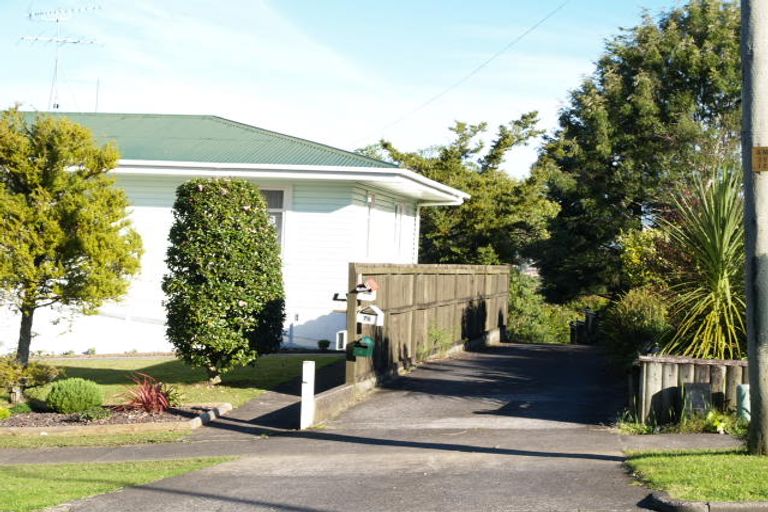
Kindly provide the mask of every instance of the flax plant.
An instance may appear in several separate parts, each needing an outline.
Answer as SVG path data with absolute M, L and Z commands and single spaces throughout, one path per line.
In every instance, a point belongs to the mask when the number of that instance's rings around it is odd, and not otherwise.
M 671 289 L 673 299 L 671 308 L 677 323 L 676 332 L 664 348 L 664 352 L 700 358 L 737 359 L 743 357 L 746 338 L 744 282 L 745 234 L 743 222 L 744 209 L 740 171 L 724 170 L 707 181 L 700 178 L 694 179 L 691 194 L 678 196 L 674 201 L 674 220 L 665 220 L 660 224 L 672 243 L 689 258 L 690 264 L 679 270 Z

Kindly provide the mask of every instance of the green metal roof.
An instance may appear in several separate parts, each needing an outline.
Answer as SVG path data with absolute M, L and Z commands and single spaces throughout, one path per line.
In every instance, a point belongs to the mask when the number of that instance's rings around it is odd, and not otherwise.
M 396 165 L 321 144 L 248 125 L 215 116 L 195 115 L 89 113 L 56 113 L 50 114 L 64 117 L 89 128 L 100 143 L 115 141 L 124 160 L 146 160 L 291 165 L 370 167 L 397 167 Z M 38 113 L 28 112 L 28 118 L 33 118 Z

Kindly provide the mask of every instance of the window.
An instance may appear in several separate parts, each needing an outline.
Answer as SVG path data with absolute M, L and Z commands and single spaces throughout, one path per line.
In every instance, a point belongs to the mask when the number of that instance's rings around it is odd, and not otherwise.
M 270 219 L 275 227 L 278 235 L 278 242 L 282 245 L 283 218 L 284 210 L 284 191 L 280 190 L 262 190 L 262 194 L 267 202 L 267 206 Z

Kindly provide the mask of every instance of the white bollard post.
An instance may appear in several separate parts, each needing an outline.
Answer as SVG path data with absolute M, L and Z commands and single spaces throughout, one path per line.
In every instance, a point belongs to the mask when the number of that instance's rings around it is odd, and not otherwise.
M 301 400 L 300 429 L 303 430 L 309 428 L 314 424 L 315 414 L 315 361 L 303 361 Z

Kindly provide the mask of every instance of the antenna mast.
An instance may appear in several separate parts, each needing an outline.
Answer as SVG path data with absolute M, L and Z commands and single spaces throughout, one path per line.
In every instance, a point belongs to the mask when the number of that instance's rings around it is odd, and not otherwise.
M 100 6 L 87 6 L 83 7 L 66 9 L 64 8 L 33 12 L 29 12 L 27 17 L 31 21 L 52 22 L 56 24 L 56 37 L 26 36 L 21 37 L 22 40 L 32 43 L 40 42 L 45 43 L 53 43 L 55 46 L 55 57 L 48 103 L 48 111 L 59 109 L 58 94 L 58 81 L 60 54 L 60 49 L 65 45 L 96 45 L 96 41 L 61 36 L 61 23 L 70 19 L 75 14 L 93 11 L 100 9 Z

